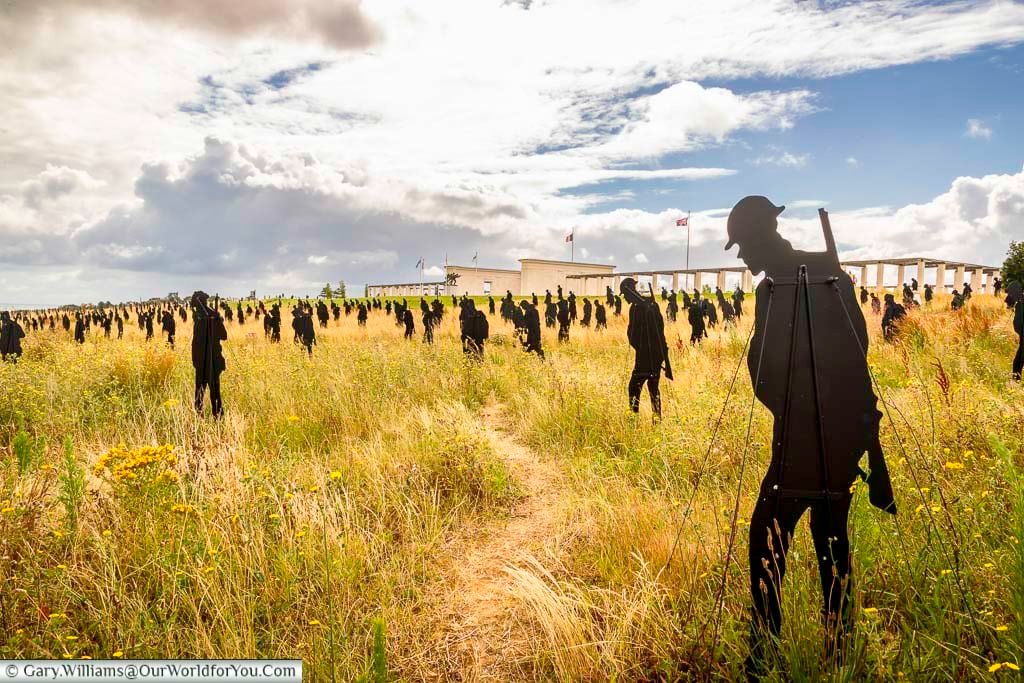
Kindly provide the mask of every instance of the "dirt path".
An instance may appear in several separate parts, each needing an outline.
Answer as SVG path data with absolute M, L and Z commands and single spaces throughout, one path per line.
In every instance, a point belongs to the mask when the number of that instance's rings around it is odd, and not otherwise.
M 563 475 L 555 464 L 542 461 L 534 451 L 516 442 L 502 427 L 503 407 L 493 404 L 482 411 L 484 432 L 498 456 L 504 459 L 522 492 L 522 499 L 516 504 L 509 517 L 489 523 L 464 542 L 464 554 L 452 569 L 444 611 L 448 614 L 439 645 L 446 663 L 445 679 L 467 681 L 518 680 L 528 675 L 529 662 L 525 661 L 526 635 L 523 624 L 516 619 L 515 602 L 509 595 L 510 580 L 505 568 L 522 564 L 525 557 L 542 555 L 546 545 L 552 544 L 557 536 Z

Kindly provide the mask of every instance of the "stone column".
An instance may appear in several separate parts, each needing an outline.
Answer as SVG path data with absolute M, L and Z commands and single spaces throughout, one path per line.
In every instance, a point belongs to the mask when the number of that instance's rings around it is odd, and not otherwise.
M 898 267 L 897 283 L 896 285 L 898 291 L 906 281 L 906 270 L 905 265 L 901 264 Z
M 972 273 L 971 280 L 971 284 L 972 290 L 976 293 L 980 293 L 983 291 L 982 286 L 983 286 L 982 277 L 982 269 L 976 268 Z
M 726 288 L 727 271 L 719 271 L 717 275 L 717 287 L 724 291 Z
M 876 265 L 876 288 L 880 289 L 884 288 L 885 268 L 885 264 L 881 262 Z
M 986 293 L 991 293 L 991 281 L 989 272 L 982 270 L 982 290 Z
M 748 269 L 743 271 L 741 278 L 741 288 L 746 292 L 750 292 L 753 290 L 752 277 L 752 272 Z
M 964 265 L 957 265 L 954 278 L 954 288 L 962 293 L 962 289 L 965 277 L 965 269 Z
M 925 264 L 924 260 L 918 260 L 917 265 L 917 270 L 916 279 L 918 280 L 919 286 L 923 289 L 925 281 Z
M 672 290 L 678 292 L 679 290 L 679 274 L 674 272 L 671 277 L 671 284 Z
M 702 290 L 702 272 L 698 271 L 694 273 L 694 282 L 693 286 L 695 290 L 700 291 Z
M 862 286 L 867 287 L 869 275 L 868 274 L 868 267 L 869 266 L 865 265 L 861 267 L 861 271 L 860 280 L 858 284 Z
M 946 267 L 945 263 L 939 263 L 936 267 L 936 281 L 935 286 L 938 291 L 943 292 L 945 291 L 945 275 Z

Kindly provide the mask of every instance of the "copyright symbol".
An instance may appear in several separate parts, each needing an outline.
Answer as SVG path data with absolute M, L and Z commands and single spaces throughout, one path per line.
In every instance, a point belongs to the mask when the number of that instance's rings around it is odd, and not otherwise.
M 17 676 L 18 672 L 18 666 L 10 664 L 5 668 L 5 672 L 8 677 L 13 678 Z

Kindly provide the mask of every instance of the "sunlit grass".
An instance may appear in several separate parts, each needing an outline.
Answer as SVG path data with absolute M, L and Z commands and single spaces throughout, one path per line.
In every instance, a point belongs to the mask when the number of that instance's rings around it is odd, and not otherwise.
M 746 523 L 768 457 L 771 417 L 757 404 L 747 442 L 752 396 L 742 354 L 751 321 L 715 330 L 699 348 L 690 348 L 686 323 L 667 328 L 677 381 L 663 383 L 665 420 L 655 427 L 645 404 L 639 418 L 626 411 L 625 384 L 631 363 L 623 321 L 612 316 L 604 333 L 573 326 L 570 345 L 558 345 L 554 329 L 543 331 L 548 362 L 522 352 L 501 320 L 494 317 L 484 363 L 467 362 L 458 343 L 456 313 L 450 307 L 433 346 L 405 341 L 393 320 L 375 312 L 366 328 L 357 327 L 354 314 L 321 330 L 312 359 L 290 343 L 268 344 L 259 321 L 228 325 L 223 421 L 194 414 L 188 326 L 180 324 L 177 349 L 144 338 L 131 320 L 121 341 L 94 336 L 79 347 L 63 331 L 29 334 L 22 362 L 0 368 L 0 548 L 0 657 L 301 657 L 318 679 L 350 680 L 374 668 L 375 623 L 382 623 L 388 668 L 406 680 L 455 677 L 431 646 L 440 627 L 433 599 L 474 528 L 508 513 L 525 492 L 479 429 L 480 409 L 501 402 L 508 431 L 566 474 L 564 529 L 552 551 L 516 566 L 511 575 L 536 677 L 559 680 L 736 678 L 747 647 Z M 941 296 L 931 309 L 913 313 L 896 345 L 881 343 L 877 318 L 867 314 L 873 339 L 869 362 L 886 404 L 882 435 L 901 511 L 896 520 L 877 512 L 858 491 L 852 512 L 858 628 L 839 679 L 969 680 L 1014 674 L 1004 661 L 1020 665 L 1024 643 L 1024 517 L 1022 389 L 1008 375 L 1016 340 L 1008 314 L 992 299 L 978 295 L 966 311 L 953 315 Z M 783 594 L 786 619 L 780 665 L 796 681 L 823 677 L 818 585 L 808 532 L 799 529 Z M 732 563 L 725 563 L 736 491 L 741 493 Z

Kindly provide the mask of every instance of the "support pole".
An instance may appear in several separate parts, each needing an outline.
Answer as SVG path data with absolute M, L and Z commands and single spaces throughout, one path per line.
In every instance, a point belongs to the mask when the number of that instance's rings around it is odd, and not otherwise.
M 945 288 L 945 281 L 946 267 L 945 263 L 939 263 L 936 267 L 936 281 L 935 286 L 940 292 L 944 292 Z

